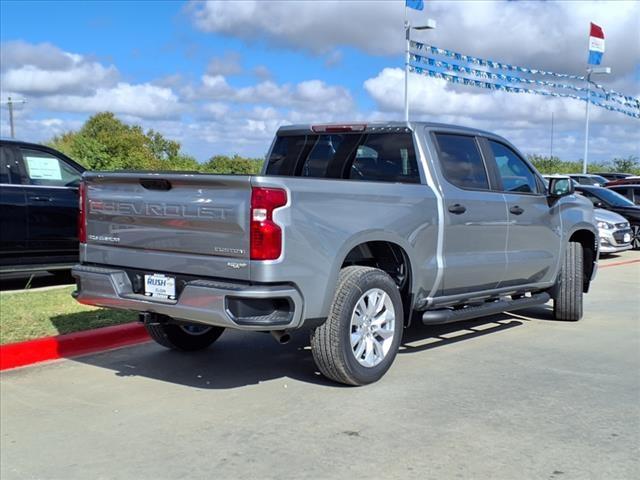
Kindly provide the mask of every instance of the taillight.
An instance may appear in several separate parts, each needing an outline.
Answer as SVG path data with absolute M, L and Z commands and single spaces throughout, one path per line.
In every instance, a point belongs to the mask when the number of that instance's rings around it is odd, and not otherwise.
M 366 130 L 367 124 L 350 124 L 348 125 L 313 125 L 311 128 L 313 132 L 318 133 L 334 133 L 357 132 L 362 132 Z
M 251 198 L 250 251 L 250 258 L 253 260 L 274 260 L 280 257 L 282 250 L 282 230 L 277 224 L 273 222 L 273 210 L 287 204 L 287 195 L 285 190 L 272 188 L 253 187 Z
M 78 226 L 78 237 L 80 243 L 86 243 L 86 204 L 85 200 L 86 196 L 86 186 L 84 182 L 81 182 L 79 186 L 79 203 Z

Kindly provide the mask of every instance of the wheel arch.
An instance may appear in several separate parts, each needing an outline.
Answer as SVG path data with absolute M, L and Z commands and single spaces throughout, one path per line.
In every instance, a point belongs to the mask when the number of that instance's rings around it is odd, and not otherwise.
M 335 286 L 338 280 L 340 270 L 346 266 L 353 265 L 372 266 L 388 273 L 399 286 L 405 312 L 405 323 L 409 317 L 413 305 L 415 288 L 415 278 L 411 253 L 412 249 L 408 242 L 400 237 L 386 232 L 368 232 L 354 237 L 344 244 L 340 250 L 332 267 L 328 284 L 333 288 L 326 288 L 323 310 L 328 313 L 335 293 Z

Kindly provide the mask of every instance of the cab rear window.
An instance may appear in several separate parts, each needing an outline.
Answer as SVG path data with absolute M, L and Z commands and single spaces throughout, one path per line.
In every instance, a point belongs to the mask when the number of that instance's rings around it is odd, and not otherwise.
M 267 175 L 344 179 L 370 181 L 409 183 L 420 183 L 420 177 L 411 133 L 337 133 L 281 136 L 277 138 L 269 158 L 266 171 Z

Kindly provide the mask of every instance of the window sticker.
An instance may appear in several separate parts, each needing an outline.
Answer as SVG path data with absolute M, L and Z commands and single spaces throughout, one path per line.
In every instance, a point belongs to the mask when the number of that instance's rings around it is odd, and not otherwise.
M 31 179 L 44 180 L 62 180 L 62 174 L 59 162 L 56 158 L 46 157 L 41 157 L 25 156 L 25 160 L 27 167 L 29 176 Z

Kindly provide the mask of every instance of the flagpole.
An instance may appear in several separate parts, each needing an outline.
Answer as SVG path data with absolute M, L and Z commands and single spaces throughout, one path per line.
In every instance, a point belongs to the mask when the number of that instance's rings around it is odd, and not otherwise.
M 588 151 L 589 129 L 589 116 L 590 94 L 590 83 L 591 69 L 588 69 L 586 78 L 587 82 L 586 99 L 586 104 L 585 127 L 584 147 L 583 166 L 583 174 L 587 174 L 588 156 Z
M 407 7 L 405 3 L 404 11 L 405 9 L 404 22 L 406 43 L 405 50 L 405 68 L 404 91 L 404 117 L 406 122 L 409 122 L 409 108 L 408 85 L 409 68 L 410 58 L 410 24 L 407 18 Z

